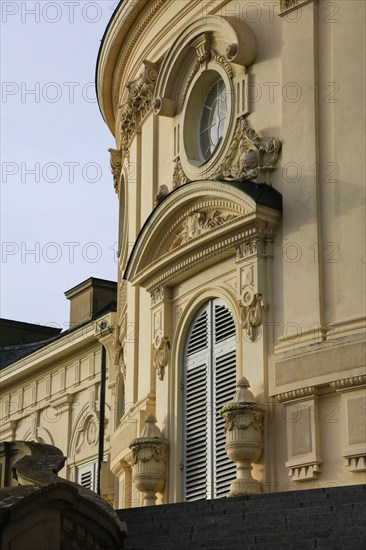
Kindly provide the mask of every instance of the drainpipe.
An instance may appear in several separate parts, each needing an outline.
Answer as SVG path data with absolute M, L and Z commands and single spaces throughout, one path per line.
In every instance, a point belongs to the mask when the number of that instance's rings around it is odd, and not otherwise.
M 101 349 L 101 369 L 100 392 L 100 397 L 99 404 L 100 402 L 99 421 L 99 441 L 98 456 L 97 479 L 97 492 L 100 496 L 100 489 L 101 471 L 103 459 L 104 451 L 104 436 L 105 414 L 105 397 L 106 375 L 106 349 L 102 344 Z

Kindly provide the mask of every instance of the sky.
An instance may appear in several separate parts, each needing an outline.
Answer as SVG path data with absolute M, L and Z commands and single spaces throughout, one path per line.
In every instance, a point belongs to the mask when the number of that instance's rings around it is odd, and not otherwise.
M 96 59 L 103 33 L 118 2 L 113 0 L 85 1 L 1 1 L 1 225 L 1 291 L 0 318 L 54 326 L 67 330 L 69 321 L 69 303 L 63 293 L 91 276 L 112 280 L 117 279 L 117 261 L 118 203 L 110 170 L 108 147 L 115 147 L 115 142 L 99 111 L 94 88 Z

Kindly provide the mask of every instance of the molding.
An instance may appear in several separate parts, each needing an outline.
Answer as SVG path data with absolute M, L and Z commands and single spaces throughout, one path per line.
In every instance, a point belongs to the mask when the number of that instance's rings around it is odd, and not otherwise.
M 222 182 L 204 181 L 206 182 L 195 182 L 180 188 L 166 198 L 155 210 L 142 229 L 129 259 L 124 277 L 133 284 L 137 284 L 151 291 L 160 286 L 170 286 L 176 279 L 189 271 L 198 272 L 206 267 L 207 261 L 218 262 L 222 259 L 222 254 L 235 257 L 235 246 L 254 237 L 261 239 L 272 239 L 281 217 L 280 212 L 257 204 L 241 190 Z M 204 226 L 204 231 L 190 233 L 185 237 L 180 234 L 178 243 L 177 236 L 192 217 L 192 213 L 196 214 L 195 222 Z
M 348 470 L 348 471 L 357 473 L 358 472 L 365 472 L 366 470 L 366 452 L 365 454 L 348 456 L 345 456 L 345 466 Z
M 296 389 L 295 385 L 301 388 L 308 385 L 324 385 L 329 384 L 349 372 L 349 378 L 357 377 L 364 375 L 366 344 L 363 334 L 342 338 L 337 341 L 333 340 L 320 343 L 313 343 L 309 345 L 304 345 L 300 348 L 282 353 L 280 358 L 275 357 L 274 372 L 274 379 L 271 386 L 270 395 L 275 395 Z
M 312 3 L 313 3 L 317 0 L 280 0 L 280 12 L 279 16 L 282 17 L 295 10 L 300 9 L 306 5 Z
M 362 376 L 357 376 L 339 380 L 330 383 L 330 386 L 334 389 L 338 391 L 347 390 L 354 387 L 364 385 L 366 384 L 366 375 L 360 375 Z
M 308 387 L 302 388 L 295 390 L 282 393 L 275 396 L 279 403 L 285 403 L 301 399 L 302 400 L 315 395 L 315 386 L 310 386 Z
M 288 470 L 288 475 L 292 481 L 305 481 L 309 480 L 316 479 L 321 471 L 320 468 L 321 462 L 311 462 L 313 463 L 308 463 L 300 465 L 294 466 L 287 466 Z
M 119 99 L 119 95 L 123 76 L 129 59 L 133 51 L 143 32 L 145 32 L 147 27 L 157 13 L 164 4 L 166 4 L 166 0 L 155 0 L 140 18 L 133 18 L 131 13 L 128 13 L 126 17 L 126 22 L 128 26 L 128 30 L 130 33 L 125 42 L 121 51 L 121 57 L 118 63 L 117 71 L 118 71 L 112 93 L 114 97 L 114 105 L 118 105 Z M 140 3 L 130 2 L 125 3 L 128 9 L 130 3 L 131 6 L 131 10 Z M 131 21 L 135 20 L 137 21 L 131 33 Z M 125 7 L 123 4 L 122 9 Z

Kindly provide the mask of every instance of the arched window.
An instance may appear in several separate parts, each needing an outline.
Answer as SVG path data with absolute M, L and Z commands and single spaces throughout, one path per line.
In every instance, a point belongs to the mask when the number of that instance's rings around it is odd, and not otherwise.
M 231 480 L 235 478 L 235 466 L 226 455 L 225 447 L 224 423 L 220 413 L 222 406 L 233 398 L 236 385 L 236 333 L 234 320 L 229 309 L 221 299 L 212 299 L 199 310 L 193 321 L 187 336 L 184 353 L 184 380 L 183 384 L 184 428 L 184 499 L 190 501 L 200 499 L 224 497 L 228 491 Z

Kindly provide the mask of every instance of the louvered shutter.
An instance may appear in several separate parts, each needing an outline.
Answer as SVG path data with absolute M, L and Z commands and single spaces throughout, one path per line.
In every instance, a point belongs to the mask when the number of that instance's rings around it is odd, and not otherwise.
M 213 496 L 216 498 L 226 496 L 231 480 L 235 478 L 236 467 L 234 463 L 229 459 L 225 450 L 225 444 L 224 421 L 220 414 L 220 411 L 223 405 L 231 401 L 235 392 L 236 384 L 236 351 L 235 340 L 236 330 L 233 318 L 229 310 L 226 306 L 214 303 L 214 352 L 213 356 L 214 378 L 214 391 L 215 413 L 213 429 L 214 443 L 214 475 Z
M 93 491 L 97 491 L 97 461 L 93 461 L 88 463 L 87 463 L 77 467 L 77 483 L 84 487 L 85 487 Z
M 192 324 L 192 328 L 189 332 L 186 344 L 184 390 L 185 419 L 184 458 L 185 477 L 184 490 L 185 500 L 193 500 L 225 496 L 231 480 L 235 478 L 235 465 L 228 459 L 225 448 L 224 422 L 219 412 L 224 404 L 231 400 L 235 392 L 236 380 L 236 365 L 235 324 L 229 309 L 220 300 L 216 299 L 209 302 L 197 315 Z
M 186 500 L 188 501 L 206 498 L 207 476 L 207 432 L 208 428 L 207 415 L 207 403 L 208 355 L 208 313 L 205 309 L 197 318 L 193 324 L 193 328 L 189 336 L 187 348 L 185 368 L 185 443 L 184 447 L 185 459 L 185 484 L 184 491 Z

